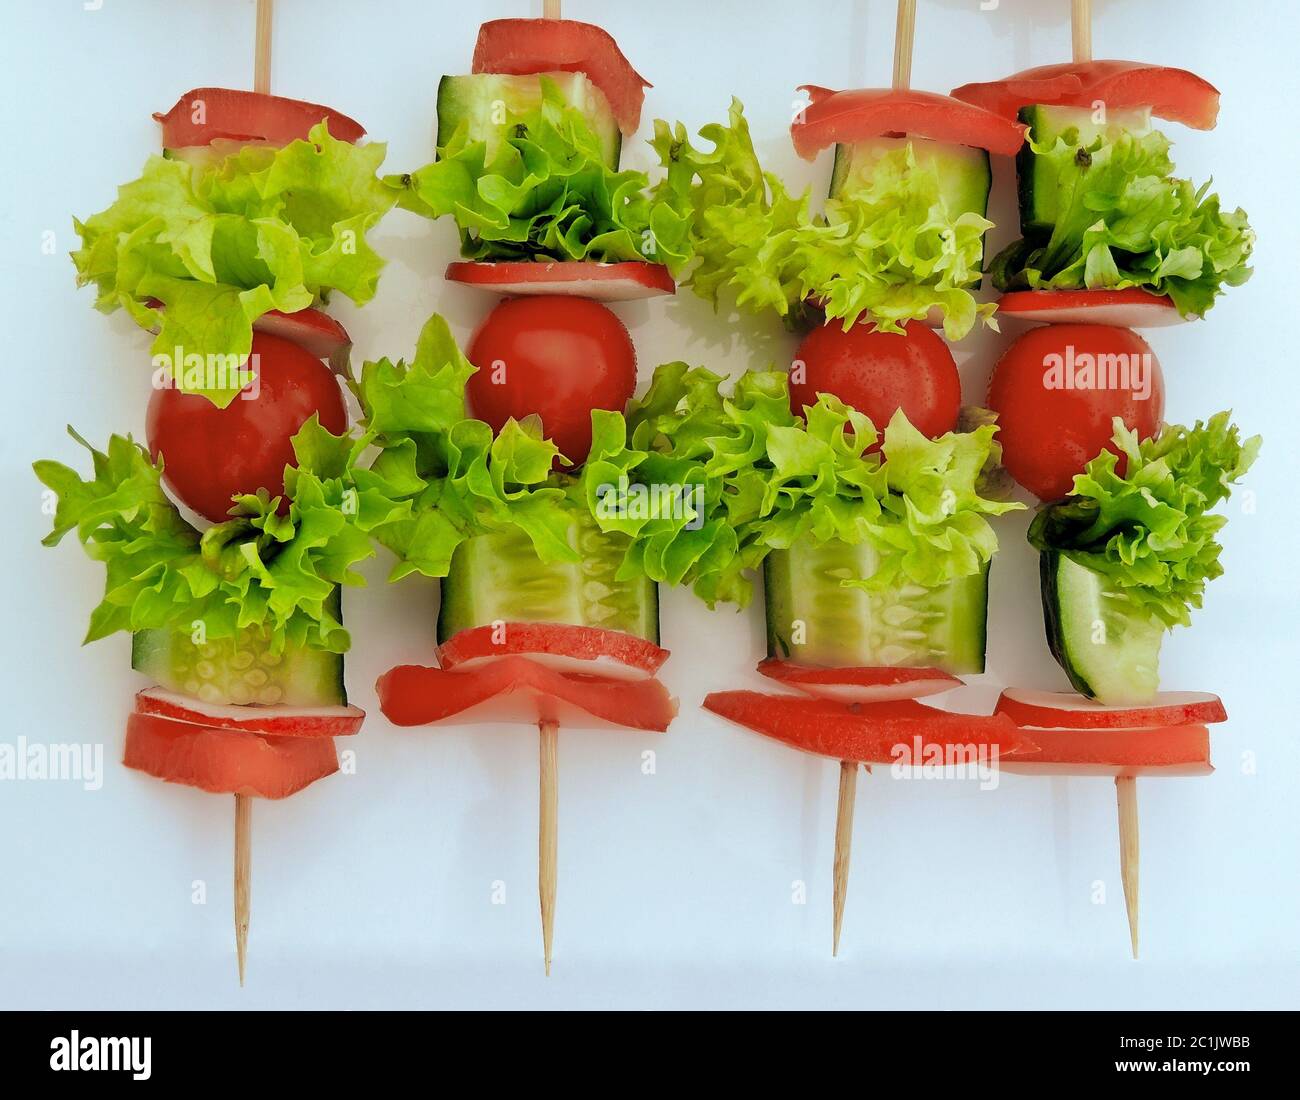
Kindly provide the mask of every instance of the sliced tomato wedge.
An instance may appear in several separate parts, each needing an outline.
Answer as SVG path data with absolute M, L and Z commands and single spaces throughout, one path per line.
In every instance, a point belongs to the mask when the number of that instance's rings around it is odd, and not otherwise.
M 1000 761 L 1000 768 L 1008 773 L 1041 776 L 1157 776 L 1172 777 L 1209 775 L 1212 771 L 1208 728 L 1198 725 L 1181 725 L 1137 730 L 1091 729 L 1027 729 L 1039 751 L 1022 759 L 1017 755 Z
M 397 666 L 379 678 L 376 687 L 383 713 L 398 726 L 426 725 L 455 717 L 462 724 L 477 721 L 537 723 L 550 720 L 566 727 L 589 724 L 575 719 L 578 714 L 598 720 L 598 729 L 609 726 L 664 731 L 676 713 L 676 704 L 658 679 L 631 680 L 587 674 L 561 673 L 525 656 L 507 656 L 469 668 L 449 670 L 417 666 Z M 484 703 L 503 701 L 508 705 L 480 709 Z
M 644 101 L 644 89 L 653 86 L 636 72 L 611 35 L 600 27 L 580 21 L 561 19 L 515 19 L 490 20 L 481 26 L 473 57 L 472 72 L 522 75 L 545 72 L 583 72 L 604 94 L 623 134 L 632 134 L 637 130 Z
M 568 295 L 603 301 L 628 301 L 675 294 L 676 284 L 664 265 L 633 261 L 606 263 L 583 261 L 529 262 L 486 262 L 458 261 L 450 264 L 445 273 L 446 279 L 501 295 L 518 296 L 541 295 Z
M 210 704 L 188 696 L 155 687 L 136 693 L 136 712 L 201 726 L 280 736 L 305 737 L 352 736 L 360 730 L 366 712 L 354 706 L 326 707 L 296 707 Z
M 1149 106 L 1155 116 L 1206 131 L 1215 127 L 1219 108 L 1219 92 L 1212 84 L 1186 70 L 1124 60 L 1100 60 L 1088 62 L 1069 62 L 1030 68 L 1000 81 L 969 83 L 953 90 L 954 97 L 1009 119 L 1016 117 L 1020 107 L 1036 104 L 1089 107 L 1100 101 L 1110 110 Z
M 352 343 L 351 338 L 341 323 L 319 310 L 309 308 L 289 314 L 274 310 L 259 316 L 252 324 L 253 329 L 290 340 L 311 354 L 326 361 L 336 373 L 347 376 Z
M 162 126 L 162 147 L 167 148 L 207 145 L 215 139 L 241 142 L 265 142 L 280 146 L 306 137 L 311 128 L 322 120 L 327 120 L 330 134 L 336 139 L 354 143 L 364 137 L 365 129 L 353 119 L 329 107 L 300 100 L 235 89 L 207 87 L 193 89 L 182 95 L 169 111 L 152 115 Z
M 1026 126 L 950 97 L 925 91 L 884 89 L 833 90 L 806 84 L 800 88 L 808 93 L 811 101 L 791 125 L 791 135 L 798 156 L 811 161 L 821 150 L 838 143 L 854 143 L 889 134 L 904 134 L 986 149 L 995 154 L 1014 155 L 1023 144 Z
M 811 696 L 836 700 L 845 703 L 871 703 L 918 698 L 941 693 L 962 685 L 963 681 L 942 670 L 933 668 L 867 667 L 834 667 L 805 665 L 769 657 L 758 664 L 757 669 L 760 673 Z
M 1137 730 L 1184 725 L 1209 725 L 1226 721 L 1227 715 L 1221 699 L 1215 694 L 1199 692 L 1167 692 L 1158 694 L 1153 703 L 1139 707 L 1108 706 L 1075 694 L 1009 688 L 1002 691 L 994 712 L 1004 714 L 1021 726 L 1043 728 Z
M 995 750 L 999 756 L 1012 753 L 1032 754 L 1035 742 L 1031 731 L 1022 730 L 1004 716 L 981 716 L 946 712 L 909 699 L 862 705 L 784 695 L 771 695 L 749 691 L 713 692 L 704 699 L 703 707 L 733 722 L 812 754 L 865 763 L 924 762 L 926 753 L 944 747 Z
M 214 793 L 251 795 L 271 799 L 285 798 L 339 769 L 334 741 L 327 737 L 281 737 L 205 727 L 149 714 L 133 713 L 128 720 L 123 764 L 166 781 L 184 784 Z
M 589 627 L 547 623 L 524 623 L 504 622 L 460 631 L 436 649 L 438 661 L 443 670 L 473 668 L 481 663 L 513 655 L 527 655 L 538 662 L 563 671 L 584 673 L 599 672 L 611 677 L 653 676 L 670 655 L 668 651 L 644 639 L 622 632 Z
M 1015 291 L 1003 295 L 998 302 L 999 315 L 1045 324 L 1093 324 L 1132 329 L 1163 327 L 1181 323 L 1192 318 L 1182 316 L 1169 297 L 1138 288 L 1127 288 L 1116 290 L 1047 291 L 1043 290 Z

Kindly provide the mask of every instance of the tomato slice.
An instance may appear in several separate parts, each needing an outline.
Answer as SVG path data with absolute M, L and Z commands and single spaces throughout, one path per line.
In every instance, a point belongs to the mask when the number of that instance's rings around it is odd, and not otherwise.
M 833 667 L 804 665 L 776 658 L 768 658 L 759 663 L 757 669 L 760 673 L 813 697 L 825 698 L 847 703 L 872 703 L 905 699 L 914 699 L 941 693 L 962 685 L 963 681 L 942 670 L 933 668 L 869 667 Z
M 909 699 L 863 705 L 745 691 L 713 692 L 704 699 L 704 708 L 749 729 L 812 754 L 865 763 L 924 762 L 924 754 L 944 747 L 995 750 L 999 757 L 1009 753 L 1032 754 L 1035 743 L 1031 732 L 1024 731 L 1003 715 L 981 716 L 946 712 Z
M 1101 60 L 1088 62 L 1068 62 L 1031 68 L 999 81 L 969 83 L 953 90 L 954 97 L 1009 119 L 1016 117 L 1020 107 L 1036 104 L 1091 107 L 1100 100 L 1111 110 L 1149 106 L 1155 116 L 1202 130 L 1215 128 L 1219 107 L 1219 91 L 1202 78 L 1186 70 L 1124 60 Z
M 583 72 L 604 94 L 623 134 L 632 134 L 637 130 L 644 101 L 644 89 L 653 86 L 636 72 L 611 35 L 598 26 L 576 20 L 512 18 L 488 21 L 481 26 L 473 55 L 472 72 L 522 75 L 554 71 Z
M 797 154 L 805 160 L 813 160 L 819 151 L 837 143 L 854 143 L 889 134 L 905 134 L 986 149 L 995 154 L 1014 155 L 1023 144 L 1026 126 L 948 96 L 916 90 L 874 89 L 835 91 L 812 85 L 804 85 L 812 100 L 791 126 L 791 134 Z
M 1026 290 L 1007 293 L 998 302 L 999 315 L 1045 324 L 1066 324 L 1070 323 L 1104 325 L 1130 329 L 1163 327 L 1182 323 L 1193 318 L 1182 316 L 1169 297 L 1134 287 L 1115 290 L 1104 289 L 1069 291 Z
M 339 769 L 334 741 L 327 737 L 281 737 L 200 726 L 149 714 L 133 713 L 128 720 L 123 764 L 169 782 L 181 783 L 214 793 L 251 795 L 271 799 L 285 798 Z
M 1107 706 L 1073 693 L 1061 693 L 1009 688 L 1002 691 L 994 712 L 1004 714 L 1023 727 L 1081 729 L 1142 730 L 1183 725 L 1209 725 L 1226 721 L 1227 715 L 1221 699 L 1215 694 L 1199 692 L 1161 692 L 1151 704 L 1137 707 Z
M 252 324 L 253 330 L 267 333 L 292 341 L 314 356 L 326 361 L 337 374 L 347 377 L 352 343 L 351 338 L 341 323 L 318 310 L 309 308 L 289 314 L 273 310 L 258 317 Z
M 339 321 L 316 309 L 308 308 L 292 313 L 271 310 L 251 322 L 254 332 L 264 332 L 293 342 L 310 354 L 327 362 L 336 373 L 347 376 L 352 342 L 348 333 Z M 165 303 L 155 298 L 148 298 L 145 303 L 150 309 L 165 310 Z M 150 331 L 157 332 L 156 326 Z
M 644 639 L 622 632 L 590 627 L 547 623 L 503 622 L 460 631 L 436 649 L 441 669 L 469 668 L 507 656 L 524 654 L 561 671 L 587 673 L 598 671 L 610 677 L 627 677 L 629 673 L 653 676 L 670 655 L 668 651 Z
M 477 721 L 535 724 L 540 721 L 553 721 L 565 726 L 586 725 L 581 716 L 598 720 L 598 729 L 610 726 L 659 731 L 665 730 L 677 711 L 676 703 L 657 679 L 632 680 L 588 674 L 561 673 L 525 656 L 506 656 L 468 668 L 447 670 L 418 666 L 398 666 L 381 676 L 376 685 L 382 712 L 397 726 L 427 725 L 455 717 L 460 724 Z M 483 703 L 502 701 L 508 706 L 480 709 Z
M 1038 776 L 1111 776 L 1120 777 L 1155 776 L 1172 777 L 1208 775 L 1212 772 L 1208 728 L 1198 725 L 1181 725 L 1135 730 L 1093 729 L 1028 729 L 1039 750 L 1030 757 L 1000 760 L 1000 768 L 1008 773 Z
M 445 273 L 446 279 L 502 295 L 520 296 L 537 295 L 567 295 L 603 301 L 629 301 L 674 294 L 676 285 L 665 265 L 633 261 L 606 263 L 583 261 L 529 262 L 489 262 L 458 261 L 450 264 Z
M 364 127 L 351 118 L 323 105 L 277 96 L 235 89 L 206 87 L 189 90 L 166 113 L 154 113 L 153 117 L 163 126 L 162 147 L 167 148 L 207 145 L 215 139 L 242 142 L 266 142 L 279 145 L 306 138 L 311 128 L 322 120 L 327 120 L 330 134 L 336 139 L 354 143 L 365 135 Z
M 206 727 L 289 737 L 328 737 L 353 735 L 360 730 L 366 712 L 354 706 L 324 707 L 256 706 L 213 704 L 156 687 L 136 693 L 136 712 Z

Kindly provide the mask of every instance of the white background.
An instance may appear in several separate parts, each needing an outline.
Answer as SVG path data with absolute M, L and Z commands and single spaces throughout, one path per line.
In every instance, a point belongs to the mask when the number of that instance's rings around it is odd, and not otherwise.
M 1213 734 L 1218 771 L 1209 779 L 1140 782 L 1143 961 L 1129 959 L 1110 781 L 1008 778 L 992 793 L 961 783 L 860 780 L 853 871 L 841 958 L 830 959 L 830 878 L 837 767 L 717 721 L 697 707 L 707 690 L 760 685 L 761 610 L 709 612 L 682 592 L 664 594 L 665 679 L 682 703 L 670 733 L 561 735 L 560 877 L 554 977 L 542 978 L 536 894 L 537 735 L 526 729 L 391 729 L 379 714 L 371 685 L 393 663 L 430 660 L 435 594 L 429 581 L 384 587 L 387 561 L 372 562 L 373 588 L 349 595 L 349 692 L 371 715 L 355 747 L 359 770 L 254 810 L 254 885 L 248 988 L 236 986 L 230 901 L 232 800 L 158 782 L 117 764 L 136 677 L 125 635 L 77 649 L 103 576 L 70 541 L 55 552 L 37 545 L 48 525 L 29 463 L 39 456 L 86 463 L 62 429 L 70 422 L 101 445 L 111 431 L 143 432 L 149 340 L 120 314 L 105 319 L 73 285 L 71 217 L 102 209 L 158 143 L 151 116 L 192 86 L 251 84 L 254 5 L 243 2 L 6 2 L 0 48 L 5 155 L 0 210 L 9 426 L 0 434 L 7 526 L 3 541 L 5 738 L 104 743 L 108 775 L 100 792 L 58 782 L 0 782 L 0 1006 L 175 1007 L 1300 1006 L 1300 758 L 1294 721 L 1298 662 L 1294 448 L 1297 218 L 1296 9 L 1288 3 L 1098 1 L 1095 52 L 1189 67 L 1222 88 L 1224 109 L 1214 133 L 1168 126 L 1180 170 L 1248 209 L 1259 237 L 1255 280 L 1225 297 L 1204 322 L 1149 335 L 1166 373 L 1169 419 L 1184 421 L 1231 406 L 1244 429 L 1266 435 L 1265 453 L 1249 480 L 1254 514 L 1234 498 L 1221 578 L 1193 625 L 1165 643 L 1164 686 L 1221 692 L 1232 719 Z M 818 3 L 568 0 L 565 14 L 602 22 L 651 81 L 642 134 L 656 115 L 699 125 L 723 115 L 731 93 L 744 100 L 761 155 L 793 184 L 825 186 L 828 157 L 811 167 L 795 159 L 785 129 L 796 84 L 881 85 L 890 77 L 894 6 L 886 0 Z M 439 75 L 467 71 L 479 20 L 537 13 L 538 3 L 280 1 L 276 11 L 273 91 L 336 105 L 387 142 L 393 171 L 429 160 Z M 974 0 L 920 0 L 913 84 L 938 91 L 1069 56 L 1066 0 L 1003 0 L 988 13 Z M 442 282 L 455 231 L 396 211 L 373 238 L 391 262 L 369 307 L 336 306 L 363 357 L 406 355 L 428 313 L 437 308 L 466 339 L 490 301 Z M 988 674 L 951 699 L 955 708 L 988 708 L 1001 685 L 1066 687 L 1043 644 L 1035 564 L 1021 515 L 998 521 L 1004 548 L 993 567 Z M 731 324 L 686 292 L 675 300 L 622 307 L 647 379 L 655 363 L 680 357 L 728 372 L 788 360 L 793 344 L 770 318 Z M 967 401 L 979 401 L 991 366 L 1018 326 L 961 346 Z M 993 217 L 1011 226 L 1012 179 L 1002 165 Z M 630 141 L 627 162 L 649 167 L 652 153 Z M 658 750 L 656 775 L 639 770 L 644 749 Z M 193 881 L 207 882 L 207 905 L 191 903 Z M 57 233 L 56 255 L 41 252 L 44 231 Z M 792 903 L 794 881 L 807 883 L 807 904 Z M 490 904 L 499 879 L 508 903 Z

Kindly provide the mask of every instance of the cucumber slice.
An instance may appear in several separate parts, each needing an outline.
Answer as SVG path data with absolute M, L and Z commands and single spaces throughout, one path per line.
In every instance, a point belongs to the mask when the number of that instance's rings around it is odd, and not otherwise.
M 1104 576 L 1073 561 L 1067 555 L 1049 551 L 1040 556 L 1041 587 L 1048 645 L 1077 691 L 1106 705 L 1142 705 L 1155 699 L 1159 685 L 1159 653 L 1165 630 L 1163 624 L 1135 608 L 1130 596 L 1106 582 Z
M 494 155 L 501 141 L 516 123 L 518 116 L 537 107 L 542 99 L 541 76 L 554 82 L 565 102 L 579 110 L 600 140 L 606 166 L 613 170 L 618 169 L 623 135 L 604 95 L 583 73 L 553 72 L 527 75 L 480 74 L 444 76 L 440 81 L 437 100 L 437 148 L 443 148 L 462 122 L 468 122 L 470 139 L 486 141 L 488 160 Z
M 865 142 L 836 145 L 829 195 L 830 199 L 841 198 L 861 187 L 881 157 L 908 144 L 912 145 L 919 167 L 935 168 L 940 180 L 940 191 L 953 218 L 969 211 L 986 217 L 991 184 L 990 156 L 986 150 L 922 138 L 906 137 L 880 137 Z
M 1125 131 L 1140 134 L 1150 131 L 1150 109 L 1144 107 L 1106 113 L 1102 122 L 1095 120 L 1097 112 L 1090 108 L 1033 105 L 1021 108 L 1019 118 L 1031 127 L 1030 137 L 1040 144 L 1053 143 L 1069 130 L 1077 130 L 1081 144 L 1089 144 L 1102 135 L 1109 142 Z M 1040 237 L 1050 234 L 1058 213 L 1058 188 L 1056 174 L 1049 159 L 1034 153 L 1028 139 L 1017 154 L 1017 172 L 1022 235 Z
M 513 527 L 469 538 L 455 550 L 448 574 L 443 580 L 437 632 L 440 645 L 462 630 L 499 622 L 547 622 L 622 631 L 659 644 L 658 592 L 655 583 L 644 577 L 626 583 L 614 579 L 626 551 L 626 539 L 601 532 L 592 520 L 576 520 L 570 530 L 570 544 L 583 555 L 581 562 L 542 563 L 526 533 Z
M 320 650 L 286 646 L 278 653 L 270 653 L 266 631 L 249 627 L 237 636 L 196 645 L 188 631 L 148 630 L 135 632 L 132 641 L 132 667 L 148 676 L 163 688 L 213 704 L 244 705 L 277 705 L 293 707 L 347 706 L 343 655 Z M 340 599 L 336 589 L 333 600 L 335 616 L 339 616 Z
M 879 593 L 843 585 L 843 580 L 871 577 L 879 561 L 877 552 L 867 545 L 851 546 L 835 540 L 818 546 L 807 540 L 786 551 L 772 551 L 763 562 L 769 657 L 835 667 L 935 667 L 957 675 L 983 672 L 985 655 L 988 566 L 973 576 L 935 587 L 907 584 Z

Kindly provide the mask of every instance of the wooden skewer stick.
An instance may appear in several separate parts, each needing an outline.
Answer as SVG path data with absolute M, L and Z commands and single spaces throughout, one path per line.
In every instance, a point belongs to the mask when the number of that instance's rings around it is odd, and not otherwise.
M 844 909 L 850 870 L 852 835 L 858 772 L 858 763 L 846 760 L 841 762 L 835 838 L 835 851 L 833 867 L 833 957 L 838 955 Z
M 855 761 L 841 760 L 837 810 L 833 872 L 833 956 L 838 953 L 851 861 L 852 825 L 854 816 L 858 770 L 858 765 Z M 896 89 L 907 89 L 910 85 L 916 9 L 915 0 L 898 0 L 892 86 Z
M 540 739 L 539 841 L 539 897 L 542 925 L 545 973 L 549 977 L 551 969 L 555 908 L 557 892 L 558 758 L 558 723 L 542 719 L 539 723 Z M 543 0 L 543 19 L 561 19 L 561 0 Z
M 251 823 L 252 801 L 250 796 L 236 794 L 235 799 L 234 906 L 234 918 L 239 979 L 241 987 L 245 984 L 247 950 L 251 905 Z M 255 48 L 254 91 L 264 94 L 269 92 L 273 0 L 257 0 Z
M 1131 776 L 1118 776 L 1115 780 L 1118 812 L 1121 876 L 1130 934 L 1132 955 L 1135 960 L 1139 957 L 1139 885 L 1140 847 L 1136 779 Z M 1071 0 L 1072 58 L 1077 63 L 1092 61 L 1091 0 Z
M 1074 62 L 1090 62 L 1092 58 L 1091 23 L 1091 0 L 1072 0 L 1071 16 L 1072 32 L 1072 53 Z
M 1118 776 L 1115 780 L 1117 798 L 1120 842 L 1120 868 L 1130 933 L 1132 954 L 1135 961 L 1139 956 L 1139 827 L 1136 785 L 1136 779 L 1131 776 Z
M 558 757 L 558 723 L 542 719 L 539 723 L 540 742 L 539 837 L 539 893 L 543 938 L 545 974 L 550 976 L 557 886 Z
M 250 920 L 251 896 L 251 823 L 252 799 L 249 795 L 235 795 L 234 908 L 234 916 L 239 979 L 241 987 L 245 984 L 247 945 Z
M 915 0 L 898 0 L 892 88 L 904 90 L 910 88 L 913 45 L 915 34 L 916 7 Z

